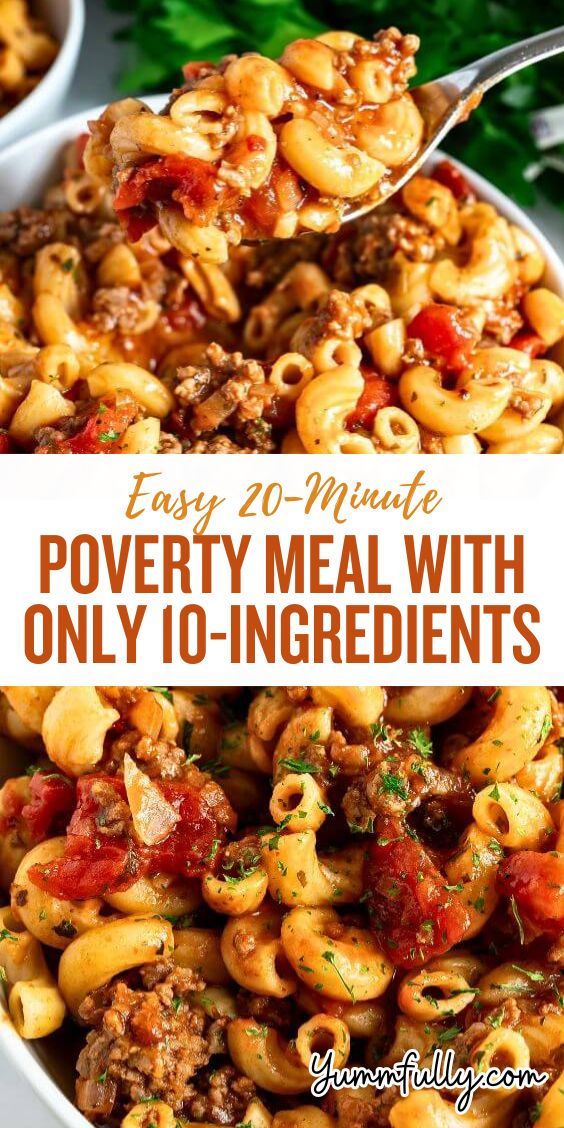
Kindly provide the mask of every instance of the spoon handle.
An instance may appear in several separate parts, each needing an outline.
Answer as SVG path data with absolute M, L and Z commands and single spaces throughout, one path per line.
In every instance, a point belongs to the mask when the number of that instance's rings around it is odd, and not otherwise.
M 459 90 L 460 94 L 467 95 L 474 91 L 485 92 L 502 80 L 528 66 L 564 51 L 564 25 L 501 49 L 453 73 L 441 81 L 451 83 Z

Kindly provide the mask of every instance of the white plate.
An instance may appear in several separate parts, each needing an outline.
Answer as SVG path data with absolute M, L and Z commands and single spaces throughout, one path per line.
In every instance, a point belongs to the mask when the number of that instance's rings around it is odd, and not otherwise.
M 55 117 L 61 108 L 73 78 L 83 35 L 85 14 L 84 0 L 39 0 L 32 4 L 33 12 L 43 19 L 48 29 L 58 40 L 60 49 L 52 65 L 31 93 L 0 119 L 0 149 L 12 144 L 19 137 L 29 138 L 30 134 Z
M 46 187 L 55 182 L 60 170 L 62 152 L 66 144 L 87 128 L 87 121 L 98 117 L 103 107 L 97 107 L 60 121 L 15 144 L 0 154 L 0 209 L 12 208 L 22 204 L 39 204 Z M 88 1128 L 87 1122 L 71 1103 L 51 1077 L 56 1076 L 66 1092 L 71 1092 L 74 1063 L 54 1039 L 40 1044 L 21 1041 L 7 1018 L 0 1013 L 0 1049 L 55 1114 L 64 1128 Z M 550 243 L 525 213 L 502 193 L 475 172 L 456 162 L 469 179 L 481 199 L 490 203 L 509 220 L 530 232 L 539 246 L 547 262 L 545 282 L 564 297 L 564 265 Z M 155 110 L 161 109 L 165 98 L 157 96 L 144 99 Z M 0 740 L 0 779 L 6 775 L 6 762 Z M 429 167 L 444 158 L 444 154 L 438 153 L 430 160 Z

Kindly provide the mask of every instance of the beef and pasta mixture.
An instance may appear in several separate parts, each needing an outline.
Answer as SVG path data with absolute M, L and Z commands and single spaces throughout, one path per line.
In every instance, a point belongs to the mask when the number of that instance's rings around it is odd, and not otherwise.
M 453 453 L 560 452 L 563 445 L 564 373 L 557 348 L 564 335 L 564 301 L 544 284 L 544 258 L 530 235 L 478 200 L 471 186 L 451 162 L 438 163 L 429 175 L 415 175 L 392 201 L 333 235 L 307 235 L 291 240 L 234 247 L 226 265 L 205 263 L 177 251 L 156 226 L 131 244 L 116 217 L 109 190 L 94 181 L 83 167 L 85 136 L 70 146 L 62 181 L 47 192 L 43 206 L 0 213 L 0 451 L 7 453 Z
M 59 44 L 49 33 L 44 23 L 33 15 L 33 7 L 24 0 L 0 0 L 0 119 L 32 91 L 52 64 L 59 50 Z
M 113 188 L 115 208 L 133 242 L 157 224 L 179 251 L 219 264 L 227 259 L 229 247 L 244 239 L 289 238 L 302 231 L 336 231 L 348 207 L 370 204 L 389 191 L 388 180 L 395 170 L 404 168 L 419 153 L 424 131 L 423 120 L 406 86 L 415 72 L 414 55 L 420 41 L 391 27 L 368 41 L 348 32 L 329 32 L 315 39 L 301 39 L 287 45 L 279 63 L 254 53 L 226 57 L 217 65 L 193 61 L 185 67 L 185 85 L 174 91 L 167 107 L 160 115 L 133 98 L 111 105 L 98 122 L 91 123 L 92 136 L 85 153 L 86 168 L 95 178 Z
M 77 1062 L 76 1104 L 94 1124 L 168 1128 L 189 1123 L 273 1127 L 442 1128 L 470 1123 L 491 1128 L 556 1128 L 564 1123 L 564 802 L 561 796 L 564 693 L 544 687 L 422 688 L 298 687 L 249 690 L 149 687 L 4 687 L 0 702 L 0 725 L 21 765 L 0 791 L 0 875 L 9 905 L 0 910 L 0 957 L 11 1018 L 23 1038 L 45 1037 L 71 1019 L 83 1037 Z M 453 1092 L 334 1091 L 315 1106 L 308 1067 L 312 1052 L 334 1050 L 336 1064 L 392 1064 L 412 1046 L 427 1062 L 437 1047 L 452 1048 L 457 1065 L 531 1067 L 548 1078 L 536 1088 L 480 1091 L 468 1119 L 453 1112 Z

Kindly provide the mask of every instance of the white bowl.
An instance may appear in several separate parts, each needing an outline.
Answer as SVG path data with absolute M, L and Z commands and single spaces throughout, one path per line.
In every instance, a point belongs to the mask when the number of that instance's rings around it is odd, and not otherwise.
M 42 1102 L 50 1109 L 55 1119 L 67 1128 L 88 1128 L 87 1121 L 64 1094 L 68 1093 L 72 1098 L 72 1083 L 74 1064 L 69 1061 L 69 1055 L 56 1043 L 57 1034 L 53 1039 L 24 1043 L 16 1032 L 6 1011 L 4 993 L 0 987 L 0 1052 L 3 1058 L 1 1064 L 3 1070 L 7 1069 L 21 1077 L 21 1084 L 25 1085 L 25 1078 Z M 33 755 L 0 736 L 0 786 L 12 775 L 22 774 Z M 0 904 L 8 900 L 0 894 Z M 27 1128 L 27 1121 L 22 1127 Z
M 17 138 L 26 136 L 53 119 L 61 108 L 74 74 L 83 35 L 85 14 L 84 0 L 37 0 L 33 4 L 33 12 L 43 20 L 60 45 L 58 53 L 50 68 L 30 94 L 0 119 L 0 149 L 14 142 Z
M 0 154 L 0 210 L 13 208 L 22 204 L 38 205 L 47 186 L 55 182 L 61 168 L 61 155 L 66 144 L 87 128 L 87 121 L 97 117 L 103 108 L 98 107 L 59 121 L 14 144 Z M 65 1128 L 88 1128 L 87 1122 L 64 1093 L 71 1095 L 74 1064 L 56 1036 L 42 1044 L 21 1041 L 7 1018 L 2 1021 L 2 1011 L 0 1007 L 0 1051 L 28 1082 Z M 564 297 L 564 264 L 552 246 L 528 216 L 501 192 L 476 173 L 459 162 L 455 162 L 467 176 L 480 197 L 493 205 L 510 221 L 526 229 L 538 243 L 547 263 L 545 282 Z M 6 758 L 6 744 L 0 740 L 0 780 L 10 774 Z M 144 100 L 154 109 L 159 110 L 164 103 L 164 97 L 156 96 Z M 445 155 L 437 152 L 429 163 L 429 169 Z

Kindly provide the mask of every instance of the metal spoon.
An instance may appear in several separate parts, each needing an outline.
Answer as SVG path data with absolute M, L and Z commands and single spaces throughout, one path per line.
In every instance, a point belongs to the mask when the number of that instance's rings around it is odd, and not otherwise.
M 385 181 L 377 198 L 356 206 L 352 203 L 345 210 L 342 223 L 350 222 L 371 211 L 399 189 L 417 172 L 451 129 L 469 116 L 489 89 L 507 77 L 532 64 L 564 51 L 564 25 L 497 51 L 442 78 L 414 88 L 410 92 L 425 122 L 426 141 L 423 147 L 412 160 L 398 169 Z

